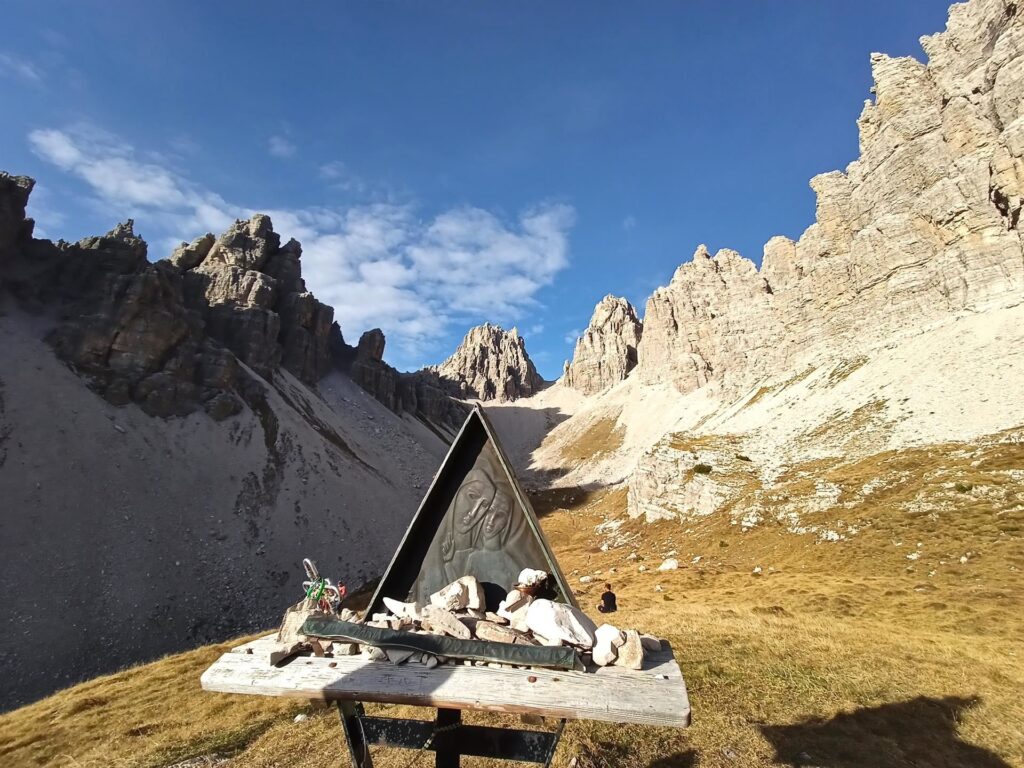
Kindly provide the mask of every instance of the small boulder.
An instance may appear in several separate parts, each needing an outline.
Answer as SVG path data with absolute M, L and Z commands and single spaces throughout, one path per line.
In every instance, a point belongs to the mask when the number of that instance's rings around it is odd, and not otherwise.
M 592 620 L 575 607 L 545 599 L 538 599 L 529 604 L 526 617 L 526 627 L 537 635 L 553 640 L 558 639 L 569 645 L 577 646 L 587 649 L 594 647 L 596 626 Z
M 593 662 L 600 666 L 607 666 L 616 661 L 618 654 L 618 648 L 624 644 L 626 639 L 624 633 L 616 627 L 606 623 L 597 628 L 595 635 L 595 643 L 592 656 Z
M 415 652 L 412 650 L 396 648 L 388 648 L 385 652 L 389 661 L 396 665 L 399 665 L 409 660 Z
M 496 624 L 486 621 L 479 621 L 476 626 L 476 635 L 479 639 L 493 642 L 510 643 L 516 642 L 517 638 L 521 633 L 509 627 Z
M 533 597 L 519 590 L 514 589 L 508 593 L 507 597 L 499 604 L 498 615 L 508 620 L 509 624 L 514 628 L 526 632 L 526 614 L 530 605 L 533 601 Z
M 437 634 L 442 634 L 466 640 L 471 639 L 472 635 L 470 629 L 449 611 L 431 605 L 423 607 L 422 614 L 422 621 L 426 624 Z
M 490 611 L 486 611 L 484 617 L 485 620 L 495 624 L 503 625 L 508 623 L 509 621 L 506 617 L 498 615 L 499 614 Z
M 419 606 L 414 602 L 406 603 L 388 597 L 384 597 L 383 602 L 390 612 L 399 618 L 405 618 L 414 621 L 418 621 L 422 618 Z
M 548 577 L 547 572 L 537 569 L 526 568 L 521 571 L 518 578 L 517 584 L 526 587 L 537 587 L 544 583 Z
M 668 558 L 661 563 L 658 567 L 658 571 L 665 571 L 674 570 L 678 569 L 679 565 L 678 560 L 674 558 Z
M 447 585 L 437 592 L 430 595 L 430 604 L 438 608 L 449 611 L 454 611 L 463 609 L 468 606 L 469 598 L 467 584 L 460 579 Z
M 625 633 L 625 641 L 623 645 L 618 648 L 618 655 L 614 664 L 639 671 L 642 667 L 644 655 L 639 633 L 635 630 L 627 630 Z
M 464 585 L 466 597 L 466 602 L 463 608 L 474 611 L 484 610 L 486 607 L 486 602 L 483 587 L 475 576 L 464 576 L 456 581 Z

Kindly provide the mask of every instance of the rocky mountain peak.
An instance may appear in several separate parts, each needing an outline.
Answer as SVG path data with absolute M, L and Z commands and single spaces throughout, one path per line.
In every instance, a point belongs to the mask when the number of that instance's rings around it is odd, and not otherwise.
M 526 350 L 525 342 L 515 327 L 509 331 L 495 325 L 486 323 L 470 329 L 456 351 L 440 365 L 429 369 L 440 377 L 458 397 L 505 401 L 515 400 L 536 393 L 544 384 Z
M 712 256 L 703 245 L 647 303 L 636 375 L 642 382 L 672 382 L 682 394 L 714 382 L 735 394 L 765 376 L 781 373 L 802 357 L 832 359 L 868 351 L 895 338 L 966 313 L 1020 302 L 1024 279 L 1019 213 L 1024 199 L 1024 115 L 1022 12 L 1017 4 L 994 0 L 953 6 L 946 31 L 921 39 L 929 60 L 872 55 L 873 99 L 866 102 L 858 120 L 860 156 L 844 169 L 818 175 L 809 182 L 817 198 L 815 222 L 796 240 L 776 236 L 766 244 L 761 269 L 732 251 L 723 250 Z
M 566 364 L 563 383 L 586 394 L 594 394 L 604 391 L 626 378 L 637 362 L 637 348 L 640 343 L 643 326 L 636 314 L 635 308 L 624 298 L 607 295 L 597 304 L 587 329 L 577 341 L 572 362 Z

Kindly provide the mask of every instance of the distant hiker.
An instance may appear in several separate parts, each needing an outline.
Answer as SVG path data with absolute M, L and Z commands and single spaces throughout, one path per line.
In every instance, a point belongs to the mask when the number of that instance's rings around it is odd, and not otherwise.
M 601 603 L 597 605 L 598 612 L 605 613 L 615 612 L 617 609 L 616 595 L 611 590 L 611 583 L 605 583 L 605 590 L 601 596 Z

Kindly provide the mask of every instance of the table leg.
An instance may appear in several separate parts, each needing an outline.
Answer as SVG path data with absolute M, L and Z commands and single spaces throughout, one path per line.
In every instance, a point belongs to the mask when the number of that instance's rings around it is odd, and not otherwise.
M 461 722 L 461 710 L 438 708 L 435 724 L 438 733 L 441 729 L 450 730 L 457 729 Z M 460 754 L 457 748 L 452 750 L 438 750 L 435 754 L 435 768 L 460 768 Z
M 373 763 L 360 719 L 364 714 L 362 703 L 349 701 L 339 700 L 337 704 L 350 755 L 354 768 L 373 768 Z
M 566 723 L 566 719 L 562 718 L 553 734 L 553 738 L 545 761 L 543 764 L 545 768 L 549 768 L 552 761 Z

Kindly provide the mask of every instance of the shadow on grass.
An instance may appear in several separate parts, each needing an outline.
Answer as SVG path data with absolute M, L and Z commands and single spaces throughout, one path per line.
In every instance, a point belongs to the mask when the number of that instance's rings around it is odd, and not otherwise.
M 762 733 L 775 749 L 777 762 L 794 766 L 817 766 L 821 768 L 903 768 L 928 765 L 932 768 L 1010 768 L 1009 764 L 990 751 L 963 741 L 956 732 L 962 713 L 978 704 L 979 698 L 954 697 L 932 698 L 922 696 L 907 701 L 860 709 L 825 720 L 813 719 L 798 724 L 782 726 L 761 726 Z
M 650 763 L 648 768 L 695 768 L 698 764 L 696 751 L 692 750 L 687 750 L 684 752 L 679 752 L 656 760 Z

